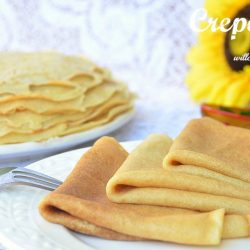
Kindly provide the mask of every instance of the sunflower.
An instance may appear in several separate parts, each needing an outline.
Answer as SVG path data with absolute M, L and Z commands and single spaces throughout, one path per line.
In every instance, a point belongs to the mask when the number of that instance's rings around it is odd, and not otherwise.
M 249 105 L 250 101 L 250 61 L 235 61 L 234 56 L 243 56 L 250 52 L 250 32 L 246 29 L 239 33 L 238 32 L 235 40 L 231 40 L 231 31 L 225 33 L 219 30 L 213 33 L 210 28 L 205 31 L 199 33 L 196 47 L 191 48 L 186 59 L 190 65 L 190 70 L 186 78 L 186 82 L 191 94 L 192 98 L 197 101 L 204 101 L 210 104 L 221 105 L 231 107 L 245 107 Z M 218 18 L 218 24 L 224 17 L 229 17 L 231 20 L 231 24 L 238 17 L 244 17 L 248 20 L 250 20 L 250 0 L 206 0 L 205 7 L 210 18 Z M 202 21 L 201 27 L 208 24 Z

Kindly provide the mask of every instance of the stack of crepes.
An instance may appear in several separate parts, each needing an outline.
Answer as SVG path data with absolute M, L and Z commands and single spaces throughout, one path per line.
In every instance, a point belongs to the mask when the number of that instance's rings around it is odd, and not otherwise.
M 15 143 L 19 143 L 29 141 L 42 141 L 54 137 L 62 136 L 87 130 L 110 122 L 119 116 L 133 109 L 133 105 L 134 95 L 128 91 L 126 85 L 114 79 L 109 71 L 82 57 L 72 56 L 68 56 L 54 52 L 22 53 L 11 53 L 0 53 L 0 144 Z
M 228 126 L 209 118 L 204 118 L 190 121 L 179 136 L 173 141 L 165 135 L 151 135 L 129 154 L 114 139 L 107 137 L 100 138 L 89 151 L 83 155 L 72 172 L 61 186 L 44 198 L 40 205 L 40 212 L 44 218 L 52 222 L 61 224 L 75 231 L 115 240 L 131 240 L 150 239 L 197 245 L 214 245 L 219 244 L 222 238 L 231 238 L 246 237 L 250 235 L 250 131 L 246 129 Z

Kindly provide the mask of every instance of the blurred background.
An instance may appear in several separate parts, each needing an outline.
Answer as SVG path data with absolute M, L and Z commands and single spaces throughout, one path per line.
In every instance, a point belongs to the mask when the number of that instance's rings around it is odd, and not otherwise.
M 139 97 L 137 104 L 137 114 L 131 123 L 112 134 L 121 141 L 142 139 L 150 133 L 165 133 L 175 137 L 189 119 L 200 116 L 199 107 L 190 100 L 187 89 L 184 84 L 184 80 L 187 69 L 185 59 L 188 48 L 195 43 L 195 35 L 189 26 L 189 18 L 194 10 L 203 6 L 203 1 L 185 0 L 98 0 L 94 1 L 90 0 L 0 0 L 0 51 L 17 50 L 25 51 L 48 50 L 55 50 L 70 54 L 83 54 L 103 66 L 110 68 L 116 77 L 128 83 L 130 89 L 135 91 Z

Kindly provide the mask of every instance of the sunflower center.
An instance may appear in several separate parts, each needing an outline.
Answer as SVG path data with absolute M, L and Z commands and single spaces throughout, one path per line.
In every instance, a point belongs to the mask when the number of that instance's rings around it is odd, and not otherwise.
M 237 39 L 231 40 L 229 42 L 229 46 L 231 53 L 235 56 L 240 56 L 250 51 L 250 33 L 247 28 L 245 30 L 237 34 Z
M 234 40 L 231 40 L 231 31 L 226 33 L 225 41 L 224 46 L 225 44 L 225 54 L 227 61 L 229 65 L 233 70 L 238 71 L 243 70 L 244 66 L 246 65 L 250 65 L 250 61 L 246 60 L 242 60 L 238 57 L 242 57 L 248 53 L 250 53 L 250 33 L 247 28 L 240 32 L 239 32 Z M 231 24 L 229 25 L 231 26 L 235 19 L 238 18 L 245 18 L 250 21 L 250 5 L 247 5 L 247 6 L 240 10 L 232 20 Z M 240 24 L 239 27 L 241 29 Z

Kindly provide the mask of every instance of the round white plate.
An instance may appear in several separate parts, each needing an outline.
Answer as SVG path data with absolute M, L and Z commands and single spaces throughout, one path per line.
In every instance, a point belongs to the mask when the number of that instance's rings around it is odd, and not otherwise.
M 104 240 L 104 239 L 77 234 L 70 231 L 62 226 L 50 223 L 44 220 L 40 215 L 37 208 L 40 201 L 48 192 L 46 191 L 24 186 L 13 186 L 0 190 L 0 241 L 7 249 L 14 250 L 89 250 L 93 249 L 106 250 L 153 250 L 195 250 L 206 249 L 210 250 L 214 249 L 229 250 L 250 249 L 250 239 L 246 238 L 244 239 L 224 240 L 219 247 L 198 247 L 181 245 L 164 242 L 150 241 L 132 242 Z M 88 148 L 76 150 L 50 157 L 30 165 L 29 168 L 39 171 L 62 180 L 69 174 L 80 157 Z M 121 144 L 130 152 L 140 142 L 126 142 Z
M 32 157 L 43 156 L 43 157 L 54 154 L 59 152 L 81 144 L 97 138 L 101 136 L 109 133 L 123 126 L 133 117 L 134 113 L 135 112 L 131 111 L 118 117 L 113 121 L 109 123 L 99 127 L 79 133 L 57 138 L 49 139 L 48 141 L 40 142 L 31 142 L 15 144 L 0 145 L 0 163 L 6 163 L 14 161 L 12 160 L 18 161 L 28 157 L 28 158 Z

